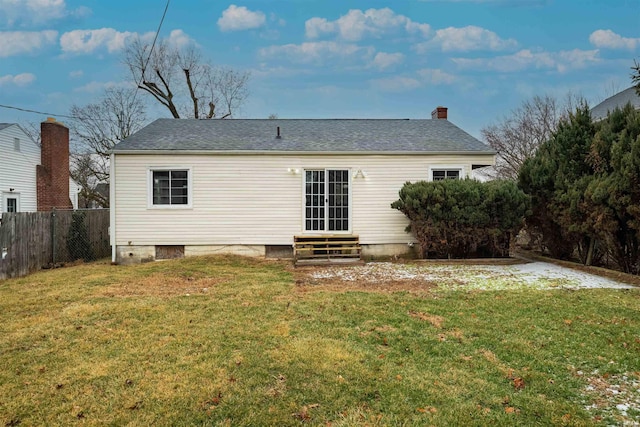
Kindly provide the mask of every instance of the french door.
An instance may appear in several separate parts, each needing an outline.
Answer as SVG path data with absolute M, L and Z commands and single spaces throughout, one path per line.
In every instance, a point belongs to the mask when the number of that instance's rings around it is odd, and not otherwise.
M 349 231 L 349 211 L 350 207 L 349 192 L 349 170 L 327 169 L 321 170 L 305 170 L 305 230 L 310 232 Z

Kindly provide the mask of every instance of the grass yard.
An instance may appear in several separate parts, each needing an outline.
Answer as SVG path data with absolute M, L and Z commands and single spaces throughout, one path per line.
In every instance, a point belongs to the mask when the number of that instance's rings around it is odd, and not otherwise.
M 444 283 L 413 284 L 391 283 L 370 289 L 352 284 L 323 283 L 309 279 L 308 271 L 292 269 L 289 264 L 234 257 L 203 257 L 131 266 L 112 266 L 102 262 L 44 272 L 0 283 L 0 426 L 59 425 L 183 425 L 260 426 L 319 425 L 323 426 L 578 425 L 632 425 L 640 419 L 640 290 L 469 290 Z

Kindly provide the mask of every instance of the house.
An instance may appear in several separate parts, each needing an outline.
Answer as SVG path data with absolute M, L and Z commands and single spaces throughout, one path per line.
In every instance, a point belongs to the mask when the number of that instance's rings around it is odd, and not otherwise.
M 79 187 L 69 176 L 69 145 L 68 128 L 51 118 L 41 124 L 41 147 L 16 123 L 0 123 L 0 189 L 2 195 L 0 208 L 2 212 L 27 212 L 54 208 L 66 209 L 77 208 L 77 202 Z
M 629 102 L 636 109 L 640 109 L 640 97 L 637 92 L 636 87 L 632 86 L 606 99 L 591 109 L 591 116 L 594 121 L 599 121 L 605 119 L 609 113 L 618 108 L 624 108 Z
M 17 123 L 0 123 L 0 189 L 2 193 L 1 204 L 1 212 L 37 211 L 36 167 L 40 159 L 40 148 Z
M 115 145 L 110 158 L 111 240 L 113 261 L 118 263 L 137 262 L 179 255 L 230 253 L 260 256 L 291 256 L 295 236 L 357 236 L 364 256 L 386 256 L 407 253 L 414 239 L 405 231 L 408 221 L 402 213 L 389 207 L 406 181 L 450 179 L 468 177 L 473 169 L 494 163 L 494 151 L 447 120 L 447 108 L 437 107 L 430 120 L 338 119 L 249 119 L 215 120 L 159 119 Z

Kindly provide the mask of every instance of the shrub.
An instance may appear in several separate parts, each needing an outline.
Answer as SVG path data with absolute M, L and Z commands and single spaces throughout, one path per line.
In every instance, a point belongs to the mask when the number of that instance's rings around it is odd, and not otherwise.
M 521 228 L 524 216 L 528 209 L 529 199 L 517 186 L 515 182 L 499 180 L 485 183 L 467 179 L 429 182 L 422 181 L 414 183 L 407 182 L 399 192 L 400 199 L 390 205 L 404 213 L 410 221 L 407 231 L 413 233 L 419 243 L 421 256 L 434 256 L 440 258 L 467 258 L 471 256 L 508 256 L 511 239 Z

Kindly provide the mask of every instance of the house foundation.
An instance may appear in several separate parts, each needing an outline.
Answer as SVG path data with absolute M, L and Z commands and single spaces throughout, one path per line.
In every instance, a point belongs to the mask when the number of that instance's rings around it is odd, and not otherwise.
M 143 245 L 119 245 L 116 249 L 116 263 L 125 265 L 148 262 L 162 259 L 220 254 L 255 257 L 278 258 L 286 259 L 293 258 L 293 252 L 291 246 L 285 245 L 276 246 L 260 245 L 185 245 L 171 246 L 172 251 L 166 252 L 167 246 Z M 366 259 L 397 257 L 411 257 L 415 256 L 414 246 L 406 244 L 376 244 L 362 245 L 362 257 Z M 164 255 L 171 253 L 169 257 Z

